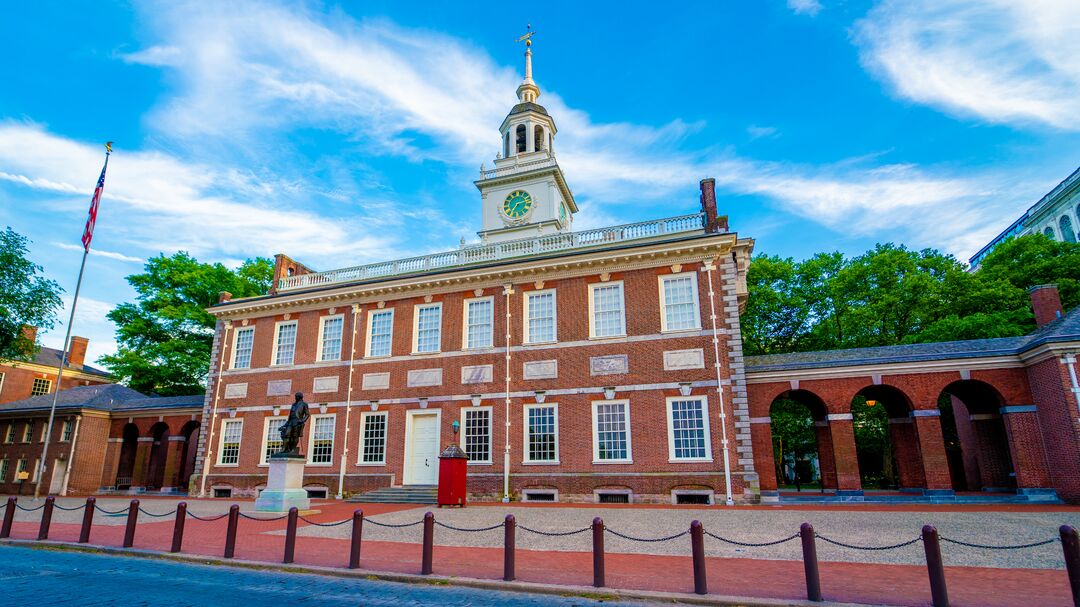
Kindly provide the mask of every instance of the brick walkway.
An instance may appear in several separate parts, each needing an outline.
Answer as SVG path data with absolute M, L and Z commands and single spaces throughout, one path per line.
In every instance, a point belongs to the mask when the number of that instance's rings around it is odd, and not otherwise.
M 1066 572 L 1059 569 L 1009 569 L 982 567 L 949 567 L 946 573 L 953 605 L 1008 606 L 1012 605 L 1071 606 Z M 821 562 L 822 587 L 827 600 L 880 604 L 927 605 L 930 600 L 925 567 L 914 565 Z M 710 592 L 719 594 L 765 598 L 798 599 L 805 596 L 802 563 L 797 560 L 767 560 L 747 558 L 709 558 L 707 565 Z M 694 588 L 689 556 L 609 553 L 606 558 L 607 584 L 613 588 L 689 592 Z M 517 578 L 522 581 L 582 585 L 591 585 L 591 553 L 583 552 L 527 550 L 517 549 Z M 502 548 L 435 546 L 434 569 L 435 574 L 496 580 L 502 576 Z M 260 522 L 240 520 L 235 557 L 255 561 L 280 562 L 284 543 L 284 522 Z M 364 541 L 361 564 L 364 569 L 418 574 L 420 567 L 420 545 L 411 541 Z M 301 529 L 297 539 L 296 563 L 340 567 L 347 566 L 348 543 L 345 539 L 309 536 Z M 221 556 L 224 546 L 225 520 L 206 522 L 187 519 L 183 553 Z M 171 540 L 172 518 L 153 519 L 141 515 L 134 547 L 167 551 Z M 97 516 L 90 543 L 112 546 L 122 545 L 123 517 Z M 80 513 L 65 513 L 54 517 L 50 539 L 76 542 L 80 526 L 74 522 Z M 316 522 L 335 522 L 349 517 L 357 504 L 330 503 L 317 505 L 321 512 L 308 518 Z M 38 526 L 21 513 L 11 538 L 36 539 Z M 364 504 L 367 517 L 411 509 L 419 516 L 424 512 L 414 506 Z M 188 500 L 192 509 L 204 513 L 225 511 L 226 502 L 219 500 Z M 150 512 L 164 512 L 174 507 L 174 500 L 146 500 L 142 504 Z M 120 502 L 110 502 L 110 508 L 115 509 Z M 1059 544 L 1046 547 L 1060 551 Z M 78 502 L 64 501 L 69 507 Z

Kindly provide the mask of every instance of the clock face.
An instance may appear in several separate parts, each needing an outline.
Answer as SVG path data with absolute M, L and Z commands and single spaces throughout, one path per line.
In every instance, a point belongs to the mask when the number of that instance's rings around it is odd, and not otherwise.
M 530 211 L 533 204 L 533 200 L 530 194 L 523 190 L 516 190 L 507 195 L 503 203 L 502 210 L 504 215 L 513 220 L 521 219 Z

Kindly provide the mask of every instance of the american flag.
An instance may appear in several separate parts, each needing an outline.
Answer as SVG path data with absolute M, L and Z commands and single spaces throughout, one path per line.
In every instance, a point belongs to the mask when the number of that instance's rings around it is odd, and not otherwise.
M 111 141 L 105 144 L 107 152 L 104 166 L 103 167 L 93 195 L 86 224 L 82 238 L 84 248 L 88 253 L 93 236 L 100 201 L 104 186 L 108 159 L 111 152 Z

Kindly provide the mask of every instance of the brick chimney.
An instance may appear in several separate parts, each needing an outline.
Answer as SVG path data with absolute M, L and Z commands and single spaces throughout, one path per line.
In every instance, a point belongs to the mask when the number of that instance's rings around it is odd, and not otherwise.
M 1062 316 L 1063 311 L 1058 289 L 1057 284 L 1046 284 L 1034 286 L 1028 289 L 1032 304 L 1033 311 L 1036 319 L 1037 326 L 1041 327 Z
M 68 353 L 68 365 L 71 367 L 83 367 L 88 343 L 88 338 L 79 336 L 72 336 Z
M 38 328 L 28 325 L 23 325 L 21 331 L 24 338 L 32 342 L 36 342 Z
M 269 291 L 271 295 L 276 294 L 280 281 L 284 278 L 297 275 L 312 273 L 311 269 L 283 254 L 276 254 L 275 259 L 273 281 Z
M 705 229 L 707 233 L 727 232 L 728 228 L 727 216 L 718 216 L 715 192 L 715 179 L 711 178 L 705 178 L 700 181 L 700 187 L 701 193 L 700 197 L 702 210 L 705 215 Z

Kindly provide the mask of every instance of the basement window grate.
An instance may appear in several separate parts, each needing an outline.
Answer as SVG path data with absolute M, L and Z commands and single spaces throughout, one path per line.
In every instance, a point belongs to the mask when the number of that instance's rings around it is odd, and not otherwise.
M 556 502 L 556 494 L 553 492 L 533 492 L 532 491 L 523 493 L 523 501 L 530 502 Z
M 711 496 L 707 494 L 698 494 L 680 493 L 675 495 L 675 503 L 678 505 L 711 505 Z
M 324 488 L 320 489 L 306 489 L 307 495 L 309 499 L 326 499 L 328 494 L 328 490 Z
M 232 488 L 216 488 L 212 491 L 215 498 L 228 498 L 232 497 Z
M 607 504 L 630 504 L 630 494 L 626 493 L 597 493 L 598 503 Z

